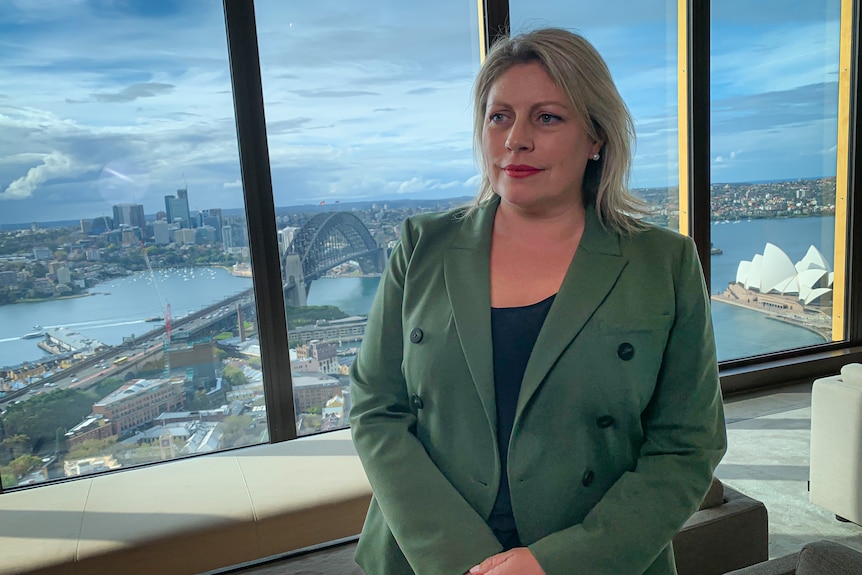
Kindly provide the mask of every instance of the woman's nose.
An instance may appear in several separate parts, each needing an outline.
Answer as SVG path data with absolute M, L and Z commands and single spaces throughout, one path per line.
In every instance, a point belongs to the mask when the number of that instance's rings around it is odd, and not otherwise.
M 533 145 L 533 139 L 528 126 L 523 122 L 516 120 L 512 125 L 508 133 L 506 141 L 506 148 L 510 151 L 524 151 L 532 149 Z

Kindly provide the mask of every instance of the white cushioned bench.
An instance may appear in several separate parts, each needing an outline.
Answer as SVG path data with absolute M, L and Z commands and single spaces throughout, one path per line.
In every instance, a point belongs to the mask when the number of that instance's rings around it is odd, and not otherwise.
M 87 478 L 0 495 L 0 574 L 99 575 L 106 573 L 184 575 L 209 571 L 356 535 L 360 532 L 372 493 L 352 444 L 349 429 L 283 443 L 257 446 Z

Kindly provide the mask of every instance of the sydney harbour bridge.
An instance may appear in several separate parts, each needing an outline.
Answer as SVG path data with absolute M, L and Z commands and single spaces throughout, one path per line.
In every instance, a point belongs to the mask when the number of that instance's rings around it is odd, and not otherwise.
M 385 248 L 379 246 L 363 223 L 351 212 L 328 212 L 315 215 L 298 231 L 282 257 L 282 274 L 285 303 L 290 306 L 297 307 L 306 305 L 308 291 L 312 281 L 321 277 L 329 270 L 347 261 L 357 261 L 363 273 L 382 273 L 385 265 Z

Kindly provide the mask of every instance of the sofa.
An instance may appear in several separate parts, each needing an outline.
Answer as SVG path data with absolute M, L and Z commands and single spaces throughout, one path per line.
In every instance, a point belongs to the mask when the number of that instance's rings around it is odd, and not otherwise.
M 674 551 L 679 575 L 721 575 L 730 570 L 755 564 L 768 559 L 767 541 L 768 537 L 767 512 L 763 504 L 723 484 L 715 478 L 698 512 L 693 515 L 674 539 Z M 283 559 L 266 568 L 248 571 L 248 575 L 356 575 L 362 571 L 349 560 L 355 547 L 355 541 L 346 545 L 321 549 L 309 554 Z
M 689 519 L 673 541 L 676 564 L 679 575 L 721 575 L 729 571 L 768 560 L 768 521 L 767 510 L 763 503 L 747 496 L 721 483 L 716 477 L 699 510 Z
M 830 541 L 822 540 L 806 544 L 800 552 L 777 558 L 748 567 L 730 572 L 726 575 L 857 575 L 862 573 L 862 553 L 843 545 Z

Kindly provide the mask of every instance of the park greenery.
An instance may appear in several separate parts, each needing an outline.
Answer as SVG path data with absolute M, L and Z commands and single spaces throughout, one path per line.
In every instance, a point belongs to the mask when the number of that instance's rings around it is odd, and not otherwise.
M 325 305 L 323 306 L 287 307 L 286 313 L 287 317 L 288 329 L 293 329 L 308 325 L 313 325 L 320 320 L 333 320 L 346 318 L 348 315 L 336 306 Z
M 10 438 L 15 438 L 15 444 L 19 450 L 26 444 L 28 454 L 41 452 L 46 446 L 56 447 L 57 429 L 68 430 L 78 424 L 91 413 L 93 404 L 121 386 L 124 382 L 118 378 L 107 378 L 88 390 L 74 389 L 58 389 L 32 397 L 26 401 L 8 406 L 5 413 L 0 420 L 0 439 L 5 443 Z M 0 449 L 0 466 L 8 463 L 4 453 Z

